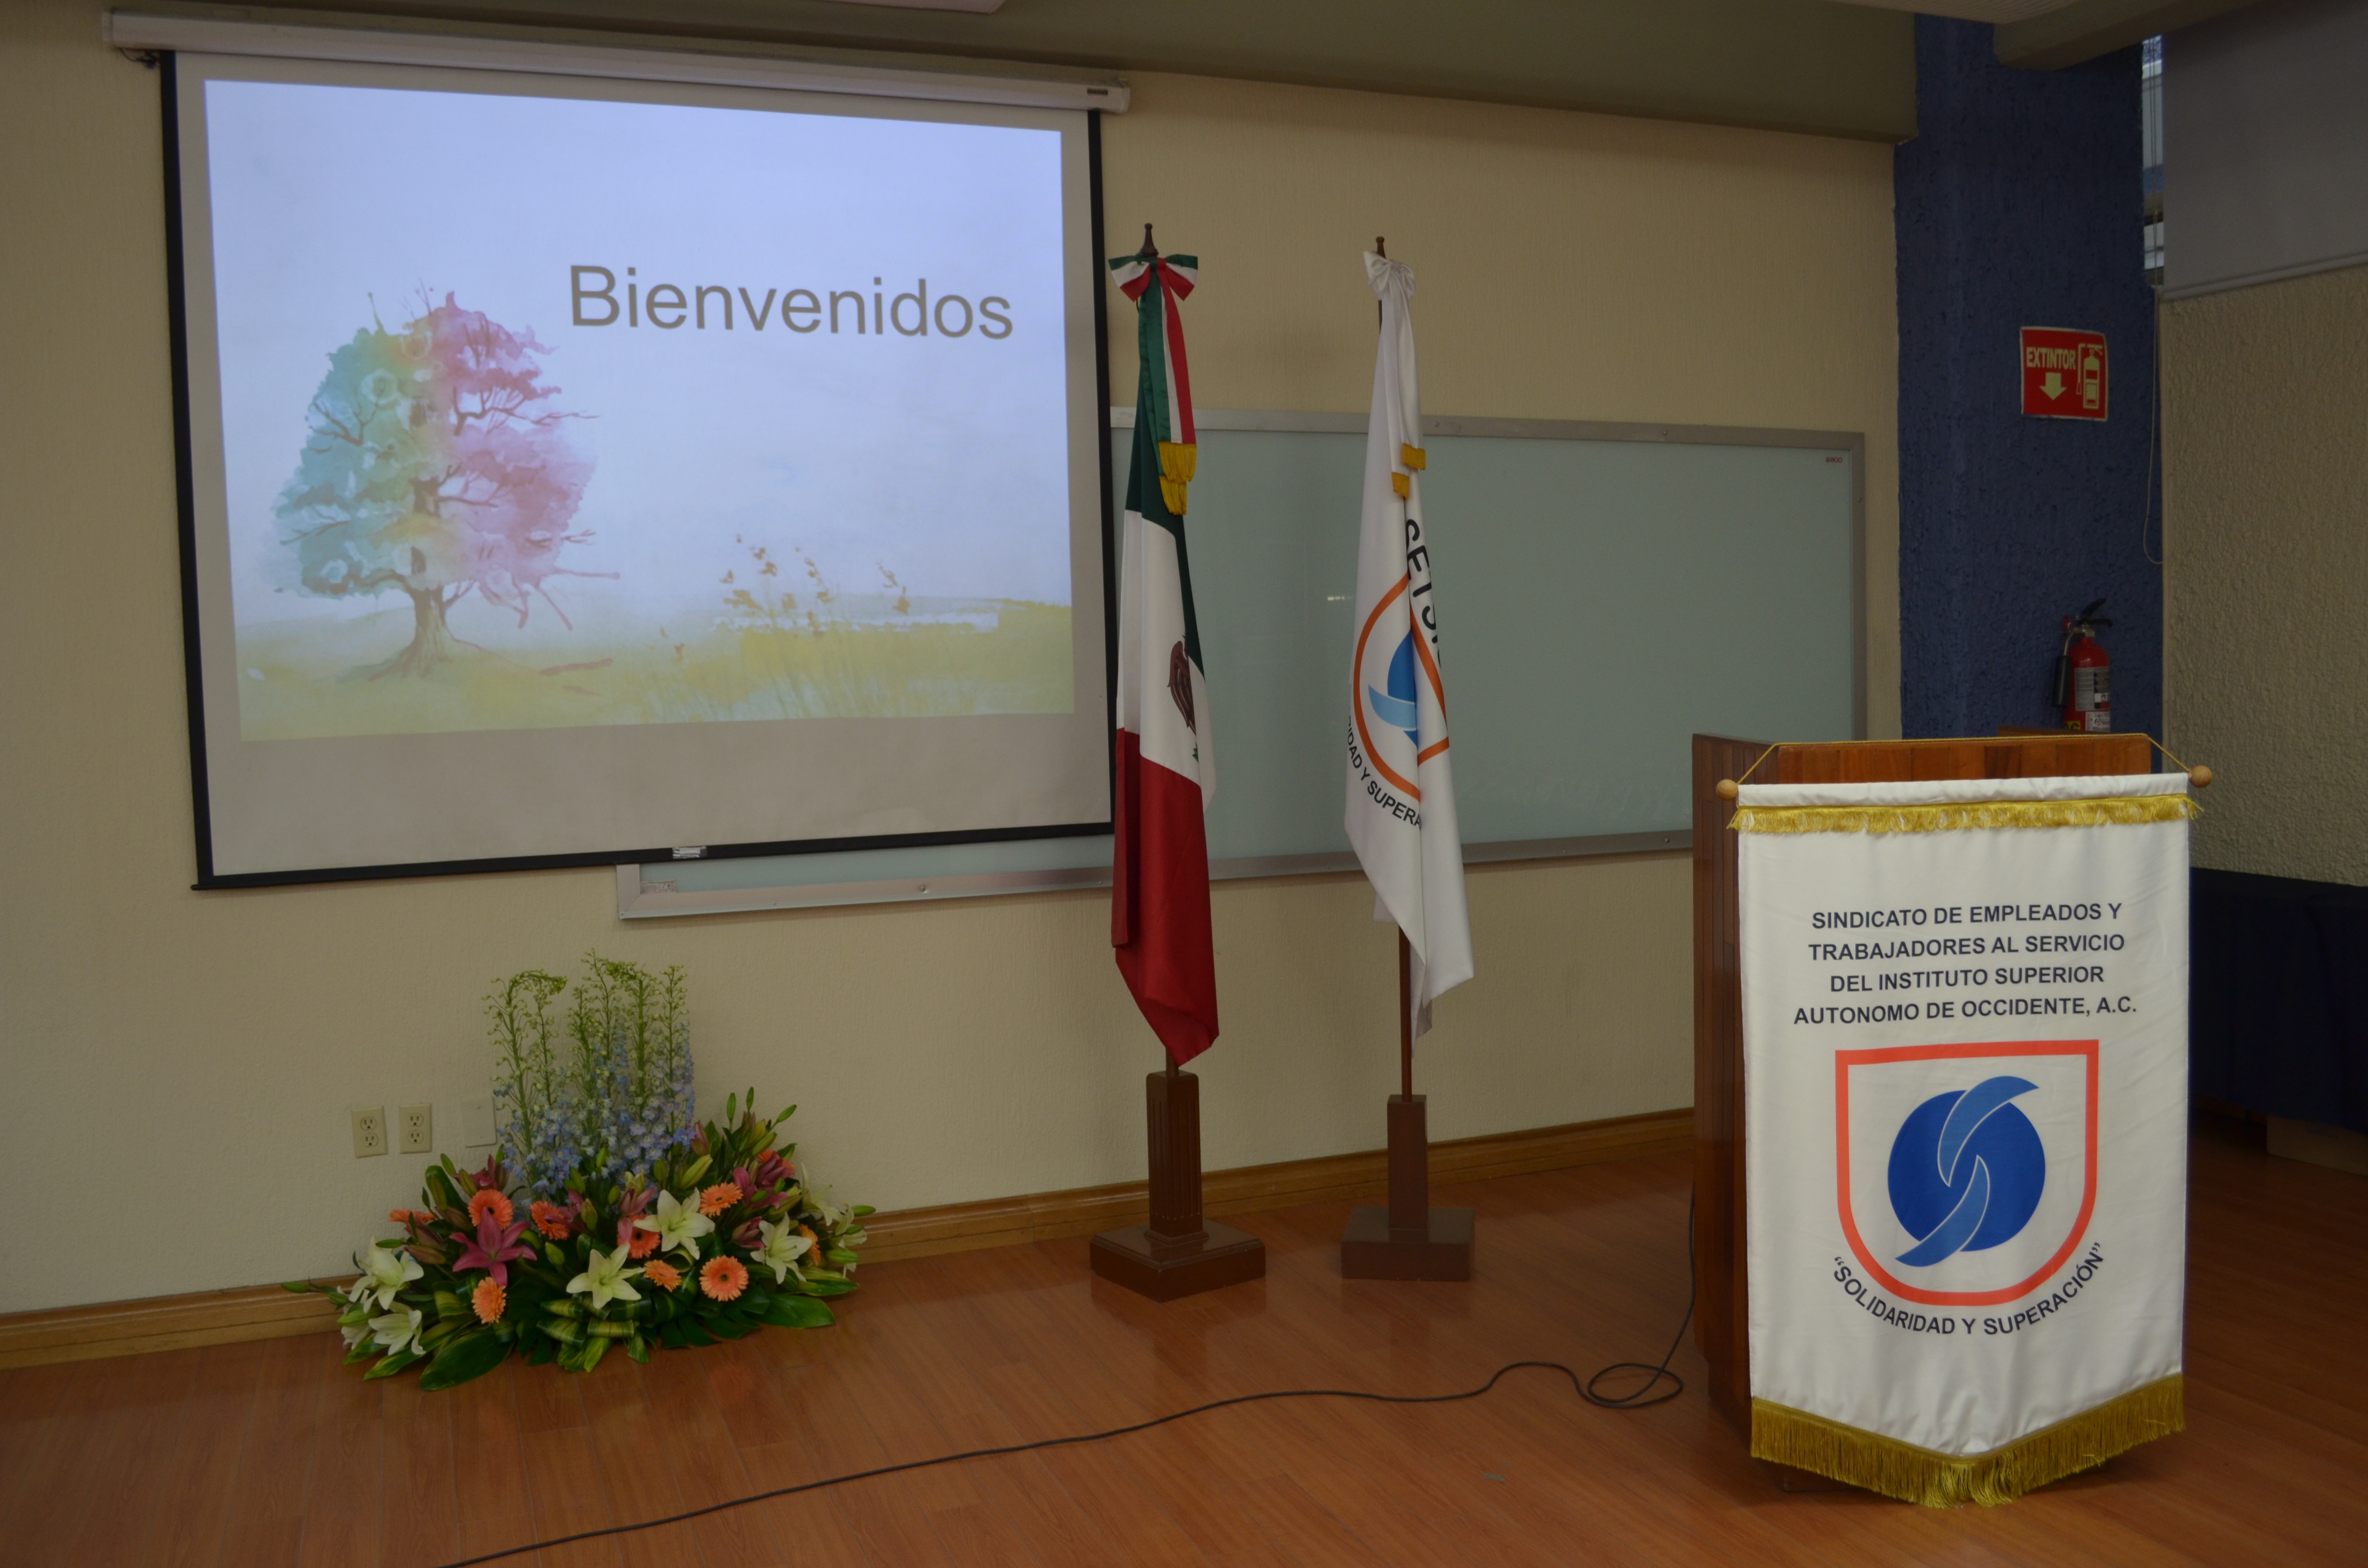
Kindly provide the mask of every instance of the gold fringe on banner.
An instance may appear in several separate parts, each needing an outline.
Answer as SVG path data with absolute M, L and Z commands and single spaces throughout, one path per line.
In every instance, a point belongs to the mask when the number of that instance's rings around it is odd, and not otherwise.
M 1197 444 L 1160 442 L 1158 448 L 1161 469 L 1160 482 L 1163 500 L 1171 515 L 1181 517 L 1186 515 L 1188 486 L 1197 473 Z
M 1757 1398 L 1753 1401 L 1750 1454 L 1898 1499 L 1933 1507 L 2000 1505 L 2061 1478 L 2090 1469 L 2137 1445 L 2183 1429 L 2183 1381 L 2176 1373 L 1984 1454 L 1964 1457 L 1943 1454 Z
M 2195 818 L 2201 810 L 2190 795 L 2170 795 L 2043 801 L 2015 801 L 1894 806 L 1740 807 L 1727 825 L 1746 833 L 1918 833 L 1979 828 L 2057 827 L 2152 823 Z

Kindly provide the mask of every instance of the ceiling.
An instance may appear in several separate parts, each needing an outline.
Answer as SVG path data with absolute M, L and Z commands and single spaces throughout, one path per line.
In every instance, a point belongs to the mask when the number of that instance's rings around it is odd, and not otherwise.
M 1133 73 L 1175 73 L 1598 111 L 1897 142 L 1915 132 L 1913 19 L 1901 12 L 1813 0 L 1007 0 L 991 13 L 820 0 L 335 0 L 228 6 L 159 0 L 116 0 L 125 10 L 353 21 L 365 15 L 449 29 L 736 40 L 796 50 L 924 54 Z
M 1998 54 L 2005 63 L 2046 69 L 2073 63 L 2242 6 L 2247 0 L 1464 0 L 1450 6 L 1429 0 L 330 0 L 223 6 L 176 0 L 125 0 L 124 8 L 156 13 L 284 17 L 515 35 L 730 40 L 810 55 L 935 54 L 973 61 L 1226 77 L 1615 113 L 1896 142 L 1916 133 L 1914 8 L 1996 22 Z
M 2161 33 L 2172 32 L 2248 5 L 2254 0 L 1842 0 L 1846 3 L 1876 8 L 1908 11 L 1997 24 L 1995 48 L 2001 63 L 2031 69 L 2055 69 L 2083 62 Z

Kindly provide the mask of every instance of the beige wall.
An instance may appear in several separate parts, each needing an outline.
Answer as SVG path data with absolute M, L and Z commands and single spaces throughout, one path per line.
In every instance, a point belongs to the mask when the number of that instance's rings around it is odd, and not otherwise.
M 756 1083 L 767 1103 L 797 1099 L 805 1152 L 843 1194 L 893 1208 L 1126 1179 L 1144 1168 L 1139 1079 L 1158 1059 L 1108 958 L 1105 901 L 1093 894 L 620 925 L 604 869 L 195 895 L 181 666 L 155 77 L 100 46 L 91 5 L 7 0 L 0 23 L 0 531 L 14 585 L 0 646 L 9 675 L 0 747 L 0 862 L 6 869 L 0 1176 L 21 1215 L 0 1232 L 0 1311 L 225 1286 L 337 1268 L 383 1210 L 410 1197 L 405 1160 L 350 1157 L 347 1108 L 432 1099 L 446 1147 L 485 1075 L 478 999 L 495 975 L 564 964 L 586 949 L 690 970 L 702 1094 Z M 1812 138 L 1344 93 L 1151 76 L 1107 137 L 1110 233 L 1130 241 L 1144 216 L 1205 267 L 1189 317 L 1200 401 L 1212 407 L 1360 410 L 1371 373 L 1372 318 L 1356 257 L 1376 231 L 1418 269 L 1427 403 L 1434 413 L 1808 426 L 1867 433 L 1874 733 L 1896 733 L 1895 334 L 1888 149 Z M 1689 870 L 1679 858 L 1476 869 L 1471 884 L 1480 978 L 1445 1000 L 1421 1070 L 1440 1138 L 1662 1109 L 1690 1101 Z M 1341 878 L 1222 885 L 1214 908 L 1225 1036 L 1203 1066 L 1207 1160 L 1214 1168 L 1376 1146 L 1393 1074 L 1393 947 L 1359 881 Z
M 2368 825 L 2355 806 L 2358 781 L 2368 769 L 2368 642 L 2360 634 L 2368 597 L 2368 268 L 2353 268 L 2169 303 L 2162 312 L 2167 738 L 2182 757 L 2217 770 L 2192 846 L 2200 866 L 2368 885 Z

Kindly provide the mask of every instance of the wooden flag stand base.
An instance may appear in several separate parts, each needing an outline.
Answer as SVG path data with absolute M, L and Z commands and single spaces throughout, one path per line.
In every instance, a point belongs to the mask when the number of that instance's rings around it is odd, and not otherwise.
M 1092 1273 L 1160 1302 L 1265 1277 L 1267 1254 L 1260 1238 L 1203 1219 L 1197 1076 L 1171 1066 L 1148 1076 L 1146 1085 L 1151 1210 L 1149 1224 L 1124 1227 L 1094 1235 L 1088 1251 Z
M 1388 1100 L 1388 1205 L 1354 1207 L 1341 1243 L 1342 1277 L 1355 1278 L 1464 1281 L 1472 1278 L 1474 1231 L 1473 1209 L 1430 1207 L 1429 1203 L 1426 1097 L 1413 1093 L 1410 948 L 1402 931 L 1399 936 L 1399 1017 L 1401 1034 L 1402 1092 Z

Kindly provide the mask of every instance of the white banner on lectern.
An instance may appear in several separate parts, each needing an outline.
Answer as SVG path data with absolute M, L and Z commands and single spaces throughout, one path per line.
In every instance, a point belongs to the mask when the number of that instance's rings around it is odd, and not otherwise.
M 2184 774 L 1859 785 L 1745 786 L 1737 812 L 1745 1075 L 1749 1346 L 1754 1454 L 1918 1502 L 2001 1501 L 2180 1426 L 2187 1118 L 2188 800 Z

